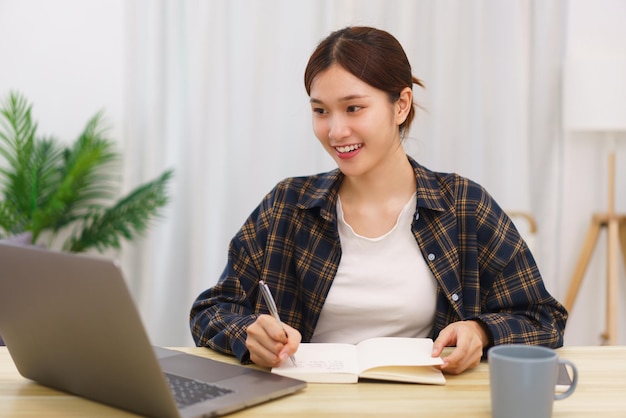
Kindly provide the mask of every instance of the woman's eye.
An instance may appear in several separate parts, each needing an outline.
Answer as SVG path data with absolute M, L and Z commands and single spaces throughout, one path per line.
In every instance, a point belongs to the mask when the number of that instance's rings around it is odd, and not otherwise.
M 361 109 L 363 107 L 355 105 L 350 105 L 352 106 L 348 106 L 347 111 L 347 112 L 352 113 L 357 111 Z
M 325 109 L 321 108 L 314 108 L 312 109 L 313 113 L 318 113 L 316 114 L 322 115 L 326 113 Z

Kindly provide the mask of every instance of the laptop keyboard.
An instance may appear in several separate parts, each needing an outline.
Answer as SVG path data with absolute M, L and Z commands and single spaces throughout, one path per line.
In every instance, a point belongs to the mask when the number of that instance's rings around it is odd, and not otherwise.
M 179 408 L 183 408 L 191 405 L 200 402 L 216 398 L 233 392 L 233 390 L 225 388 L 212 384 L 171 374 L 165 373 L 166 377 L 175 400 Z

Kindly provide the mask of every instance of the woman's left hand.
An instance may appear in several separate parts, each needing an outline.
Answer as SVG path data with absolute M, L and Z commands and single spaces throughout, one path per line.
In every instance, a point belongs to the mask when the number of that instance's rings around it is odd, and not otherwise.
M 484 329 L 477 321 L 470 320 L 468 321 L 460 321 L 450 324 L 441 331 L 438 337 L 434 342 L 432 355 L 435 357 L 440 355 L 445 347 L 450 346 L 456 346 L 452 352 L 447 357 L 443 358 L 444 364 L 438 367 L 445 372 L 452 374 L 459 374 L 468 369 L 476 367 L 479 364 L 483 354 L 483 350 L 488 344 L 488 337 Z

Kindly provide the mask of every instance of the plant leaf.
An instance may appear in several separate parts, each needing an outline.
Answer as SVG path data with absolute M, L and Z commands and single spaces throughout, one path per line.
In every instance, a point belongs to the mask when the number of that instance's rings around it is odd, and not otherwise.
M 10 167 L 17 172 L 20 164 L 20 160 L 30 155 L 30 148 L 34 140 L 37 125 L 32 122 L 31 113 L 31 106 L 23 96 L 16 92 L 11 92 L 7 100 L 0 110 L 0 115 L 4 116 L 0 121 L 0 153 L 7 161 Z
M 94 247 L 101 252 L 107 248 L 120 248 L 122 238 L 130 240 L 143 234 L 149 225 L 150 221 L 160 215 L 160 209 L 168 203 L 169 198 L 165 189 L 174 172 L 170 170 L 164 173 L 158 178 L 137 188 L 119 201 L 113 206 L 105 210 L 95 209 L 85 217 L 84 223 L 78 235 L 70 237 L 64 246 L 66 250 L 74 252 L 81 252 Z
M 49 246 L 61 229 L 72 228 L 74 233 L 65 243 L 68 251 L 83 251 L 89 248 L 103 249 L 108 247 L 119 248 L 121 238 L 131 239 L 145 231 L 151 219 L 159 216 L 159 211 L 168 201 L 166 186 L 172 175 L 172 171 L 168 171 L 156 180 L 139 187 L 111 207 L 107 208 L 117 195 L 120 179 L 116 172 L 120 156 L 115 150 L 115 143 L 107 138 L 100 112 L 91 118 L 76 141 L 69 146 L 62 145 L 54 138 L 40 138 L 36 136 L 37 125 L 33 121 L 31 115 L 32 107 L 22 95 L 12 91 L 0 109 L 0 156 L 5 160 L 0 162 L 0 237 L 29 232 L 35 245 L 43 232 L 50 232 Z
M 10 237 L 18 234 L 24 231 L 26 227 L 27 219 L 25 219 L 20 212 L 16 210 L 10 202 L 4 201 L 0 201 L 0 230 L 2 231 L 0 234 L 0 238 Z
M 17 233 L 31 229 L 33 213 L 46 202 L 46 196 L 54 188 L 58 178 L 57 167 L 61 161 L 61 147 L 52 139 L 39 139 L 35 137 L 36 127 L 31 118 L 31 107 L 27 102 L 24 97 L 16 93 L 11 93 L 5 106 L 0 111 L 2 117 L 2 129 L 0 133 L 0 153 L 8 163 L 8 167 L 0 170 L 2 177 L 3 195 L 5 199 L 5 210 L 10 210 L 13 221 L 8 231 Z
M 32 232 L 35 239 L 44 229 L 51 229 L 55 232 L 84 215 L 95 203 L 104 202 L 113 198 L 115 189 L 113 179 L 108 174 L 119 157 L 114 151 L 114 143 L 103 136 L 103 131 L 100 126 L 102 116 L 98 114 L 89 121 L 84 131 L 72 147 L 64 150 L 62 154 L 63 163 L 59 169 L 59 178 L 55 185 L 53 192 L 47 197 L 46 201 L 33 212 Z

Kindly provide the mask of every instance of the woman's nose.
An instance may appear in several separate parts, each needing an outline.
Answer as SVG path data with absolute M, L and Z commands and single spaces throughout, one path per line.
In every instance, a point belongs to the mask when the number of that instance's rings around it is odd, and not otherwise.
M 329 139 L 339 141 L 345 137 L 349 136 L 350 130 L 349 126 L 346 120 L 342 117 L 337 116 L 332 119 L 330 124 L 330 128 L 328 134 Z

